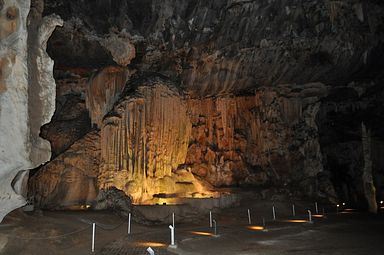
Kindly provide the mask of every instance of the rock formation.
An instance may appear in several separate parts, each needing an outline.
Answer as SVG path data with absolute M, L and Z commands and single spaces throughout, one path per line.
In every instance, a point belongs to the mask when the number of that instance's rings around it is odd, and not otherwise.
M 25 204 L 24 192 L 25 179 L 28 174 L 28 170 L 34 168 L 50 159 L 50 147 L 48 142 L 39 137 L 39 128 L 50 120 L 54 110 L 55 102 L 54 92 L 55 82 L 52 76 L 53 62 L 48 56 L 45 51 L 47 41 L 56 26 L 63 23 L 57 16 L 50 16 L 40 20 L 33 18 L 27 27 L 28 14 L 34 15 L 40 11 L 33 6 L 30 13 L 30 1 L 8 0 L 0 0 L 0 7 L 0 142 L 0 221 L 9 212 Z M 33 26 L 35 33 L 30 33 Z
M 91 205 L 97 195 L 97 179 L 99 168 L 100 154 L 99 133 L 94 131 L 88 134 L 84 137 L 76 142 L 66 151 L 44 166 L 39 169 L 38 173 L 33 176 L 30 181 L 30 190 L 34 197 L 36 205 L 52 209 L 76 209 L 84 209 Z
M 381 130 L 383 117 L 384 23 L 382 16 L 384 5 L 379 1 L 303 1 L 182 0 L 178 1 L 130 0 L 102 1 L 46 0 L 45 14 L 58 13 L 64 20 L 64 26 L 55 32 L 48 44 L 48 51 L 57 62 L 56 71 L 77 73 L 81 69 L 88 73 L 77 81 L 87 87 L 79 94 L 68 90 L 65 82 L 60 82 L 61 90 L 69 92 L 59 102 L 53 122 L 43 128 L 43 135 L 49 139 L 59 160 L 64 160 L 91 128 L 89 121 L 82 117 L 87 111 L 93 127 L 100 129 L 101 162 L 98 167 L 96 191 L 115 187 L 132 197 L 133 203 L 154 203 L 159 198 L 202 195 L 217 187 L 230 186 L 252 186 L 269 198 L 278 193 L 295 198 L 320 197 L 330 201 L 343 200 L 362 207 L 373 208 L 374 196 L 383 197 L 384 184 L 383 137 Z M 37 177 L 47 180 L 42 170 L 37 170 Z M 51 202 L 43 199 L 40 206 L 50 207 Z M 37 184 L 35 192 L 40 195 L 43 186 Z

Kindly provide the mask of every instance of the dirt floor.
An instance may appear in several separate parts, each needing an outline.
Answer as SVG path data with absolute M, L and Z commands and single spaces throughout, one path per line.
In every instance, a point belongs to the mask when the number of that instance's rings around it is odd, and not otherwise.
M 296 217 L 292 216 L 292 203 L 275 203 L 276 220 L 273 220 L 272 205 L 271 201 L 253 201 L 248 199 L 246 203 L 234 208 L 225 209 L 213 213 L 213 217 L 217 222 L 217 236 L 214 235 L 214 228 L 209 227 L 209 211 L 206 215 L 206 219 L 187 223 L 178 223 L 176 214 L 176 242 L 177 248 L 169 248 L 170 240 L 170 231 L 167 224 L 153 225 L 146 226 L 132 223 L 131 235 L 127 235 L 127 220 L 116 216 L 110 212 L 73 211 L 69 212 L 43 212 L 27 213 L 15 212 L 7 217 L 0 227 L 0 255 L 62 255 L 67 254 L 71 255 L 80 254 L 123 255 L 150 254 L 145 250 L 151 246 L 156 254 L 171 254 L 192 255 L 196 254 L 227 255 L 237 254 L 241 255 L 260 254 L 270 255 L 299 254 L 343 254 L 380 255 L 384 254 L 384 214 L 373 215 L 352 210 L 347 206 L 336 213 L 336 208 L 326 207 L 326 218 L 319 218 L 314 215 L 313 223 L 308 223 L 308 208 L 315 214 L 315 209 L 313 203 L 295 202 Z M 95 253 L 91 251 L 92 222 L 96 222 L 96 232 Z M 252 224 L 248 223 L 247 209 L 250 209 Z M 266 223 L 266 229 L 262 230 L 263 217 Z M 318 210 L 320 215 L 323 209 L 320 203 Z

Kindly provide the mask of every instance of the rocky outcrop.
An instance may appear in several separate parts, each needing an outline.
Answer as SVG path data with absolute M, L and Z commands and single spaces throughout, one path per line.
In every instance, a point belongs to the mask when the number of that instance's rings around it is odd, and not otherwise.
M 98 68 L 87 84 L 85 95 L 79 97 L 70 93 L 58 101 L 57 118 L 43 130 L 58 155 L 89 130 L 74 123 L 83 123 L 79 116 L 84 116 L 88 110 L 92 126 L 100 129 L 101 160 L 97 177 L 97 188 L 101 190 L 115 187 L 131 196 L 134 203 L 156 203 L 161 198 L 208 195 L 211 188 L 226 186 L 249 186 L 260 188 L 263 197 L 278 192 L 297 198 L 308 196 L 319 196 L 332 201 L 341 200 L 373 208 L 375 188 L 379 197 L 384 191 L 382 151 L 384 138 L 380 129 L 383 125 L 382 84 L 384 65 L 383 3 L 379 1 L 328 1 L 300 0 L 295 1 L 189 0 L 172 1 L 136 0 L 96 1 L 46 0 L 45 14 L 58 13 L 65 19 L 64 26 L 56 31 L 48 44 L 49 52 L 57 62 L 56 70 L 90 70 Z M 57 130 L 64 130 L 62 140 Z M 366 126 L 364 133 L 360 123 Z
M 64 28 L 57 31 L 53 36 L 50 46 L 50 53 L 62 66 L 91 66 L 103 67 L 113 62 L 113 58 L 108 52 L 95 38 L 108 38 L 116 34 L 128 34 L 130 42 L 136 46 L 136 56 L 131 65 L 146 71 L 159 72 L 170 77 L 181 79 L 185 87 L 194 94 L 201 96 L 222 94 L 241 91 L 258 86 L 268 86 L 287 83 L 304 84 L 310 82 L 320 82 L 330 85 L 343 85 L 354 80 L 379 75 L 384 66 L 383 50 L 382 15 L 384 7 L 380 1 L 314 1 L 300 0 L 296 1 L 268 0 L 251 1 L 225 0 L 203 1 L 199 0 L 163 1 L 150 0 L 146 1 L 134 0 L 99 1 L 95 2 L 70 0 L 46 0 L 46 13 L 57 12 L 65 19 Z
M 46 43 L 50 35 L 56 26 L 62 24 L 61 20 L 56 16 L 52 16 L 38 20 L 33 19 L 27 22 L 27 17 L 30 10 L 30 1 L 8 0 L 0 0 L 0 7 L 0 141 L 0 199 L 1 203 L 0 222 L 8 212 L 25 204 L 23 187 L 28 172 L 24 170 L 34 168 L 50 159 L 50 148 L 49 143 L 39 137 L 39 130 L 42 125 L 49 122 L 54 110 L 54 96 L 55 82 L 52 77 L 53 62 L 45 52 Z M 34 4 L 31 9 L 31 16 L 40 11 Z M 36 33 L 30 34 L 31 29 Z
M 114 67 L 111 66 L 104 69 L 97 73 L 91 78 L 86 91 L 86 104 L 89 111 L 92 124 L 101 127 L 103 118 L 108 112 L 112 110 L 113 106 L 120 96 L 130 76 L 132 71 L 128 69 L 124 68 Z
M 381 83 L 364 83 L 360 84 L 356 83 L 352 83 L 346 87 L 332 89 L 327 97 L 323 99 L 317 119 L 319 130 L 319 138 L 323 159 L 324 170 L 329 176 L 335 189 L 336 193 L 340 200 L 347 201 L 354 206 L 375 211 L 376 201 L 383 197 L 384 177 L 383 171 L 384 161 L 382 157 L 382 146 L 384 139 L 381 129 L 384 124 L 383 119 L 384 107 L 383 100 L 384 92 Z
M 327 95 L 327 87 L 319 83 L 288 86 L 256 90 L 253 95 L 246 96 L 194 99 L 180 94 L 174 86 L 162 78 L 144 78 L 149 74 L 145 74 L 141 77 L 128 83 L 121 98 L 110 113 L 105 116 L 101 133 L 102 162 L 98 181 L 100 188 L 117 187 L 133 197 L 134 203 L 148 203 L 159 194 L 168 194 L 168 196 L 191 196 L 199 191 L 204 193 L 204 189 L 200 189 L 197 180 L 203 180 L 216 187 L 240 185 L 290 187 L 300 196 L 312 195 L 334 196 L 333 190 L 318 190 L 318 177 L 323 170 L 316 120 L 321 98 Z
M 191 130 L 191 123 L 187 114 L 187 107 L 181 95 L 175 87 L 170 83 L 155 77 L 136 81 L 136 83 L 128 84 L 122 97 L 111 112 L 104 119 L 101 134 L 102 162 L 98 181 L 101 188 L 106 188 L 114 186 L 130 195 L 135 203 L 150 203 L 156 194 L 172 194 L 180 196 L 204 191 L 199 183 L 189 171 L 178 168 L 185 162 Z
M 98 193 L 98 190 L 96 185 L 99 168 L 100 152 L 99 135 L 97 131 L 91 132 L 75 143 L 67 150 L 41 168 L 30 180 L 30 193 L 33 194 L 36 206 L 43 208 L 54 209 L 87 209 L 95 199 Z
M 54 158 L 68 149 L 75 142 L 91 131 L 91 123 L 85 100 L 86 92 L 87 79 L 73 74 L 68 75 L 57 79 L 56 100 L 56 109 L 50 123 L 42 127 L 40 136 L 49 141 L 51 145 L 52 154 L 52 158 Z
M 243 184 L 284 186 L 289 184 L 297 187 L 308 188 L 303 194 L 313 194 L 317 176 L 322 170 L 322 161 L 315 120 L 319 108 L 320 100 L 327 92 L 327 88 L 321 84 L 305 84 L 307 85 L 281 86 L 256 90 L 252 96 L 210 98 L 201 100 L 193 99 L 188 101 L 192 117 L 193 129 L 189 148 L 186 163 L 190 164 L 194 173 L 206 179 L 215 186 Z

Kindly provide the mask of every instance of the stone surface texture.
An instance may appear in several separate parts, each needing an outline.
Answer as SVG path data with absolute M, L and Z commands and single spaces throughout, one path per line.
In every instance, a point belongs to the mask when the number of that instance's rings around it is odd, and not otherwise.
M 53 62 L 45 51 L 47 41 L 56 26 L 62 24 L 62 20 L 55 16 L 50 16 L 43 19 L 34 18 L 30 21 L 28 15 L 39 16 L 38 5 L 31 5 L 30 1 L 8 0 L 1 0 L 0 5 L 0 139 L 0 221 L 9 212 L 25 204 L 24 192 L 25 180 L 28 174 L 28 170 L 34 168 L 50 159 L 50 149 L 49 142 L 39 138 L 39 128 L 46 123 L 49 122 L 55 108 L 55 82 L 52 76 Z M 30 33 L 33 26 L 35 28 L 34 33 Z
M 363 208 L 374 208 L 377 199 L 384 199 L 383 123 L 384 115 L 383 95 L 384 69 L 384 2 L 373 0 L 314 1 L 310 0 L 249 0 L 163 0 L 122 0 L 106 1 L 46 0 L 44 14 L 58 13 L 64 20 L 64 26 L 56 30 L 48 43 L 48 51 L 56 62 L 56 73 L 82 73 L 75 84 L 83 82 L 85 89 L 80 93 L 67 89 L 68 84 L 59 81 L 60 89 L 69 93 L 57 102 L 68 102 L 67 107 L 56 109 L 56 117 L 47 127 L 47 135 L 58 156 L 67 155 L 69 146 L 82 142 L 80 136 L 90 131 L 91 127 L 99 129 L 101 158 L 98 168 L 96 190 L 104 190 L 114 187 L 131 196 L 133 203 L 156 203 L 162 200 L 186 196 L 210 196 L 217 187 L 249 186 L 260 191 L 260 197 L 271 199 L 298 199 L 309 197 L 333 202 L 346 201 Z M 91 123 L 74 118 L 67 122 L 61 116 L 72 115 L 88 112 Z M 68 79 L 56 74 L 57 81 Z M 39 205 L 50 208 L 48 201 Z M 59 138 L 61 130 L 65 130 L 63 139 Z M 78 127 L 71 131 L 70 125 Z M 39 187 L 34 192 L 42 193 Z M 45 175 L 38 169 L 37 174 Z
M 33 176 L 30 181 L 30 190 L 34 195 L 36 206 L 44 205 L 44 207 L 52 209 L 85 209 L 92 204 L 97 195 L 97 189 L 96 185 L 99 167 L 100 156 L 99 133 L 94 131 L 89 133 L 81 139 L 77 141 L 66 151 L 39 169 L 38 173 Z

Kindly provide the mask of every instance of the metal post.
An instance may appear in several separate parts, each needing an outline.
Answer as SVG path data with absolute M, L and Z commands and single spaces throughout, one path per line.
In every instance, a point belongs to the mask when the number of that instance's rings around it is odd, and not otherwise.
M 212 228 L 212 213 L 210 210 L 209 214 L 210 228 Z
M 268 231 L 266 227 L 266 224 L 264 216 L 262 219 L 263 232 L 267 232 Z
M 252 224 L 251 219 L 251 213 L 249 208 L 248 211 L 248 221 L 250 226 Z
M 309 223 L 312 223 L 312 214 L 310 210 L 308 210 L 308 215 Z
M 172 225 L 174 229 L 175 227 L 175 213 L 172 213 Z
M 131 234 L 131 213 L 129 213 L 128 218 L 128 228 L 127 233 L 128 231 L 128 235 Z
M 96 223 L 92 223 L 92 253 L 96 252 L 95 251 L 95 239 L 96 227 Z
M 320 213 L 318 211 L 318 204 L 319 203 L 315 202 L 315 210 L 316 214 Z
M 175 242 L 175 236 L 174 227 L 171 225 L 169 225 L 169 229 L 171 230 L 171 242 L 170 247 L 176 247 Z
M 217 223 L 215 219 L 213 219 L 214 229 L 214 236 L 217 236 Z
M 275 207 L 273 204 L 272 210 L 273 216 L 273 220 L 276 220 L 276 214 Z
M 292 214 L 294 218 L 296 215 L 295 210 L 295 206 L 296 205 L 292 204 Z
M 147 251 L 149 254 L 150 255 L 155 255 L 154 251 L 150 246 L 149 248 L 148 246 Z

